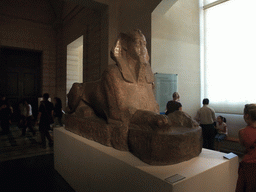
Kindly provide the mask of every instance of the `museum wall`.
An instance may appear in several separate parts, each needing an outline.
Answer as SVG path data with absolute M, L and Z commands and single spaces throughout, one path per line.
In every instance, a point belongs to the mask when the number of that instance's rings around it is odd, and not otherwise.
M 102 73 L 108 64 L 108 52 L 107 45 L 108 40 L 105 36 L 107 25 L 105 21 L 107 18 L 103 17 L 106 11 L 93 10 L 88 8 L 83 5 L 78 5 L 71 2 L 67 2 L 64 6 L 63 20 L 64 20 L 62 28 L 58 32 L 57 39 L 58 37 L 58 59 L 57 63 L 59 71 L 57 78 L 57 92 L 59 96 L 62 100 L 65 105 L 66 101 L 66 93 L 69 90 L 66 90 L 67 58 L 67 46 L 74 41 L 83 35 L 83 82 L 92 81 L 99 79 Z M 65 10 L 69 7 L 73 7 L 73 13 L 65 15 Z
M 31 1 L 22 0 L 18 1 L 10 0 L 2 0 L 0 6 L 0 47 L 8 47 L 33 50 L 42 52 L 41 71 L 42 82 L 41 83 L 41 88 L 42 92 L 48 92 L 51 96 L 55 95 L 56 81 L 56 42 L 56 37 L 55 32 L 50 24 L 52 20 L 53 16 L 53 12 L 45 2 L 39 0 Z
M 141 1 L 133 0 L 128 1 L 124 0 L 121 0 L 119 12 L 120 16 L 119 17 L 119 27 L 120 31 L 125 32 L 127 32 L 133 29 L 140 29 L 145 36 L 147 40 L 147 46 L 149 54 L 150 56 L 151 52 L 151 40 L 152 36 L 151 31 L 151 15 L 153 11 L 161 1 L 162 0 L 150 0 L 152 1 L 144 0 L 139 0 Z
M 200 108 L 201 101 L 200 100 L 200 52 L 199 29 L 199 9 L 198 0 L 179 0 L 175 3 L 176 0 L 165 0 L 159 4 L 152 14 L 152 47 L 151 64 L 154 73 L 161 73 L 178 74 L 178 91 L 181 96 L 181 102 L 183 106 L 183 110 L 193 117 L 196 115 L 196 111 Z
M 135 0 L 94 0 L 94 1 L 108 5 L 108 12 L 107 10 L 108 18 L 108 50 L 110 51 L 116 40 L 119 33 L 122 32 L 128 32 L 134 29 L 140 29 L 146 37 L 147 41 L 147 47 L 150 55 L 151 53 L 151 15 L 153 11 L 162 0 L 150 0 L 152 1 L 144 0 L 139 1 Z M 109 56 L 108 64 L 114 64 L 113 60 Z
M 110 51 L 114 44 L 120 32 L 127 32 L 133 29 L 140 28 L 145 35 L 148 42 L 149 55 L 151 52 L 151 14 L 156 6 L 162 1 L 160 0 L 149 1 L 145 0 L 139 2 L 135 0 L 130 1 L 122 0 L 94 0 L 95 2 L 103 4 L 108 7 L 104 10 L 101 9 L 98 13 L 92 11 L 91 14 L 89 9 L 80 11 L 79 13 L 73 16 L 72 20 L 64 22 L 63 31 L 60 31 L 59 35 L 57 36 L 61 45 L 57 48 L 60 53 L 58 57 L 59 66 L 57 67 L 66 70 L 66 65 L 65 67 L 66 59 L 62 55 L 66 55 L 66 46 L 70 43 L 78 38 L 82 35 L 84 35 L 84 43 L 93 43 L 93 49 L 101 46 L 100 55 L 101 60 L 99 65 L 97 61 L 99 57 L 85 58 L 87 56 L 95 55 L 95 53 L 86 52 L 91 49 L 88 46 L 84 45 L 84 73 L 85 81 L 95 80 L 98 76 L 97 75 L 103 72 L 107 65 L 115 63 L 110 57 Z M 58 94 L 62 95 L 64 101 L 67 99 L 63 97 L 65 90 L 65 85 L 66 81 L 64 78 L 66 74 L 62 71 L 62 75 L 57 75 L 57 89 Z M 93 30 L 92 36 L 89 35 L 90 30 L 88 26 L 91 22 L 94 26 L 97 22 L 94 21 L 100 21 L 100 34 Z M 79 3 L 80 6 L 86 6 L 83 1 L 75 1 L 66 1 L 67 4 L 75 4 Z M 102 37 L 100 41 L 98 37 Z M 88 78 L 88 75 L 93 76 Z M 99 14 L 98 17 L 94 15 Z
M 181 0 L 174 4 L 176 0 L 156 0 L 150 1 L 144 0 L 138 1 L 134 0 L 130 1 L 122 0 L 95 0 L 95 2 L 102 3 L 109 7 L 105 13 L 104 17 L 108 17 L 107 24 L 104 21 L 103 24 L 107 25 L 107 33 L 103 33 L 109 37 L 103 37 L 108 39 L 105 47 L 108 58 L 108 64 L 115 64 L 109 56 L 109 52 L 114 44 L 118 34 L 121 32 L 127 32 L 133 29 L 138 28 L 142 30 L 147 40 L 147 45 L 149 53 L 151 56 L 151 62 L 154 72 L 158 72 L 179 73 L 179 91 L 181 91 L 181 101 L 183 102 L 184 108 L 189 114 L 194 115 L 196 109 L 200 107 L 200 93 L 199 64 L 199 18 L 198 1 L 187 1 Z M 169 10 L 169 18 L 166 18 L 162 13 L 156 17 L 153 11 L 159 9 L 164 2 L 165 9 Z M 168 50 L 161 50 L 161 47 L 165 48 L 167 46 Z M 172 61 L 172 66 L 170 66 L 169 61 Z M 182 48 L 177 50 L 177 46 Z M 105 53 L 101 53 L 103 58 Z M 189 93 L 188 89 L 189 89 L 193 92 Z M 152 42 L 156 43 L 154 45 L 150 43 Z M 186 73 L 190 71 L 191 75 Z M 173 4 L 174 8 L 170 8 Z M 168 23 L 166 27 L 165 21 Z M 155 50 L 151 50 L 154 46 Z M 189 70 L 185 68 L 191 67 Z M 172 50 L 170 55 L 169 50 Z M 156 66 L 155 61 L 158 61 Z M 78 34 L 76 38 L 80 37 Z M 179 62 L 183 59 L 182 63 Z M 191 94 L 193 98 L 190 98 Z M 78 31 L 76 26 L 76 31 Z
M 153 72 L 158 72 L 179 73 L 179 89 L 184 110 L 192 115 L 195 110 L 200 107 L 199 82 L 199 29 L 198 8 L 197 1 L 179 0 L 170 10 L 168 18 L 162 14 L 155 17 L 154 11 L 157 6 L 165 2 L 171 2 L 171 4 L 177 0 L 151 0 L 153 1 L 143 0 L 139 1 L 133 0 L 129 1 L 123 0 L 93 0 L 103 5 L 96 10 L 91 9 L 82 4 L 88 1 L 65 0 L 62 9 L 61 18 L 62 24 L 56 22 L 53 28 L 52 21 L 57 19 L 47 1 L 39 1 L 21 0 L 15 3 L 26 2 L 30 6 L 11 6 L 14 0 L 9 1 L 5 0 L 1 1 L 0 16 L 0 45 L 42 51 L 42 92 L 49 92 L 51 96 L 56 96 L 60 97 L 64 104 L 66 103 L 66 54 L 67 45 L 84 34 L 84 57 L 85 81 L 96 80 L 107 66 L 114 63 L 110 57 L 109 53 L 116 40 L 117 36 L 120 32 L 127 32 L 133 29 L 140 28 L 147 38 L 149 54 L 152 54 L 151 61 Z M 75 7 L 76 11 L 72 11 Z
M 113 0 L 93 0 L 96 2 L 101 3 L 108 6 L 108 7 L 102 14 L 103 21 L 102 24 L 102 29 L 103 27 L 102 34 L 102 38 L 108 40 L 103 43 L 104 50 L 107 50 L 107 52 L 102 53 L 102 58 L 106 58 L 103 60 L 106 60 L 107 57 L 107 65 L 114 64 L 114 61 L 111 59 L 110 54 L 109 54 L 116 40 L 118 35 L 120 32 L 119 22 L 120 18 L 119 17 L 120 13 L 119 9 L 120 7 L 121 1 Z

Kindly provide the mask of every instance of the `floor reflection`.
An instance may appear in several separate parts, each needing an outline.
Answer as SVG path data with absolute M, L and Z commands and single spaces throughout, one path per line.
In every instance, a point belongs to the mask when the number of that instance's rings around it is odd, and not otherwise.
M 27 131 L 26 135 L 25 136 L 21 136 L 21 129 L 18 128 L 16 124 L 12 124 L 10 128 L 10 133 L 6 135 L 0 135 L 0 162 L 10 160 L 22 158 L 35 156 L 40 155 L 49 154 L 53 153 L 53 147 L 49 147 L 48 144 L 45 149 L 41 147 L 40 142 L 41 144 L 41 141 L 40 134 L 38 130 L 38 125 L 34 128 L 36 132 L 35 136 L 33 136 L 32 132 Z M 50 135 L 53 136 L 53 131 L 50 131 Z

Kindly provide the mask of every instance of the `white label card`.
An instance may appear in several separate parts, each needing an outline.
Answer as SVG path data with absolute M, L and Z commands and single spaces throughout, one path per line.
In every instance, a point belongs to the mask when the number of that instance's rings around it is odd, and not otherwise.
M 229 153 L 223 156 L 223 157 L 227 159 L 231 159 L 237 156 L 237 155 L 231 152 L 232 153 Z
M 167 181 L 173 184 L 174 183 L 175 183 L 181 180 L 187 178 L 178 174 L 176 174 L 172 176 L 165 179 Z

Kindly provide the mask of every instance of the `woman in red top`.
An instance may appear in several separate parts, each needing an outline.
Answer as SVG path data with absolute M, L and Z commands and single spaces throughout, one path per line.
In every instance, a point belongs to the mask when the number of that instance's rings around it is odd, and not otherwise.
M 256 104 L 246 104 L 244 110 L 244 119 L 247 124 L 247 126 L 239 131 L 239 139 L 241 144 L 246 148 L 246 152 L 239 166 L 238 177 L 237 185 L 236 188 L 236 192 L 255 192 L 256 190 Z

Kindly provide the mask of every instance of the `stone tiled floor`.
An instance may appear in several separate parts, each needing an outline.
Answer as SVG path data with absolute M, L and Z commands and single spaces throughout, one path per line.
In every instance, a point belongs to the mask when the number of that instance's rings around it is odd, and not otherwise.
M 10 129 L 10 133 L 7 135 L 0 135 L 0 192 L 14 191 L 35 192 L 33 191 L 42 192 L 50 191 L 55 192 L 65 191 L 70 192 L 75 192 L 54 168 L 54 160 L 53 147 L 46 146 L 46 149 L 42 148 L 40 144 L 41 141 L 39 132 L 37 127 L 35 127 L 36 133 L 34 137 L 31 132 L 27 132 L 26 137 L 21 137 L 21 131 L 14 123 Z M 53 131 L 49 133 L 53 136 Z
M 10 133 L 6 135 L 0 135 L 0 162 L 16 159 L 35 156 L 38 155 L 42 155 L 49 154 L 53 153 L 53 147 L 51 147 L 47 146 L 46 149 L 43 149 L 40 144 L 41 140 L 40 138 L 40 134 L 38 130 L 38 126 L 35 127 L 36 133 L 34 137 L 31 132 L 27 131 L 26 136 L 21 137 L 21 129 L 20 129 L 14 124 L 12 124 L 10 128 Z M 51 130 L 50 134 L 52 135 L 53 133 Z

